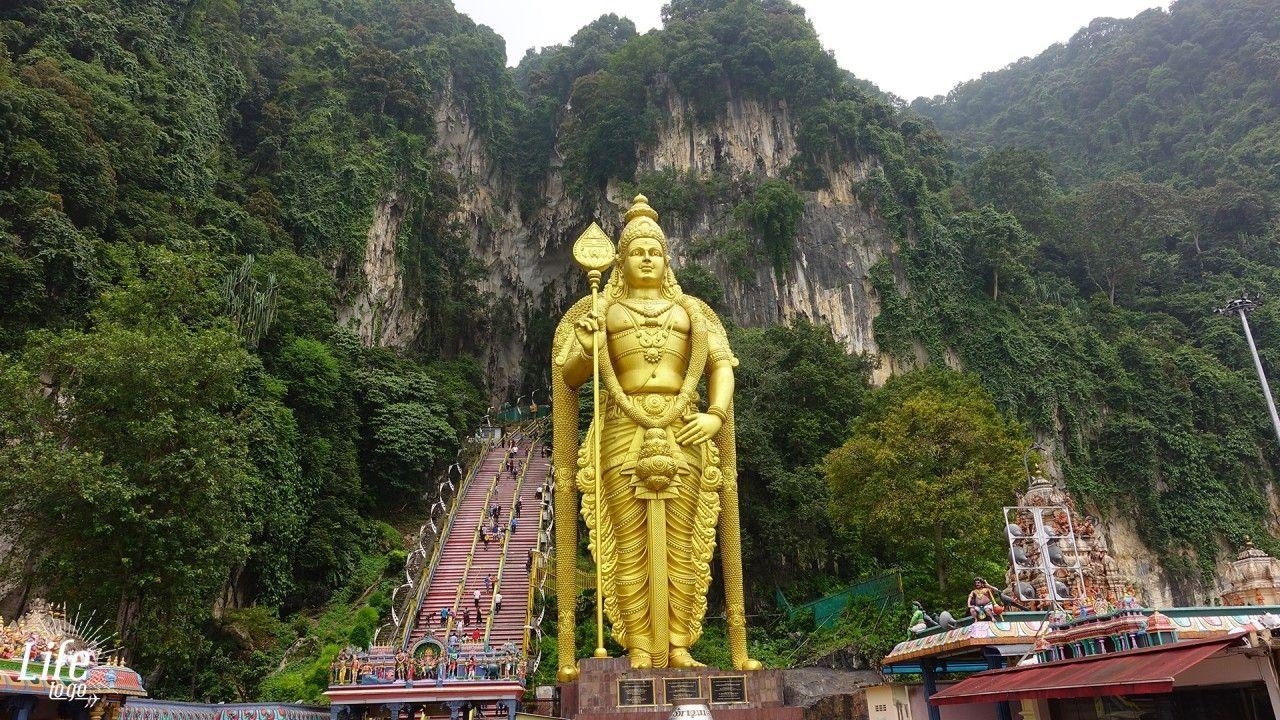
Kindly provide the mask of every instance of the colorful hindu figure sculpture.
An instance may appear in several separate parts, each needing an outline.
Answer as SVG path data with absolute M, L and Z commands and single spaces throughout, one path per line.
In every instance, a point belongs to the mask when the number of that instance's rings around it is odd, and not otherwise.
M 975 578 L 974 589 L 968 594 L 967 605 L 969 614 L 976 620 L 993 620 L 1003 613 L 1003 607 L 998 604 L 999 598 L 999 591 L 981 578 Z
M 580 511 L 590 532 L 590 548 L 600 569 L 603 604 L 615 639 L 627 650 L 632 668 L 698 666 L 690 651 L 702 634 L 713 551 L 719 541 L 725 588 L 731 658 L 736 670 L 756 670 L 761 664 L 747 656 L 732 400 L 736 361 L 721 321 L 706 303 L 683 292 L 671 268 L 666 237 L 644 195 L 628 209 L 610 275 L 594 312 L 592 297 L 584 297 L 563 316 L 553 342 L 554 465 L 556 469 L 556 513 L 563 518 Z M 578 388 L 592 379 L 594 347 L 599 347 L 600 410 L 579 447 Z M 576 677 L 573 604 L 564 602 L 559 619 L 559 678 L 568 681 Z M 577 523 L 565 522 L 556 524 L 559 567 L 573 567 Z M 577 595 L 574 573 L 558 573 L 557 590 L 561 598 Z M 596 475 L 600 476 L 600 512 L 596 514 Z M 698 384 L 706 378 L 706 398 L 699 397 Z

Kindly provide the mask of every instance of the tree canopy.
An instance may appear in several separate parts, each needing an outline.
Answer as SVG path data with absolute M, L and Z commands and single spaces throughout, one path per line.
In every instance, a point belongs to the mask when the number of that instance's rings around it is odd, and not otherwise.
M 997 147 L 1034 148 L 1052 156 L 1058 177 L 1072 185 L 1134 172 L 1151 181 L 1208 186 L 1228 179 L 1273 190 L 1280 189 L 1280 176 L 1274 173 L 1280 146 L 1280 88 L 1274 78 L 1280 67 L 1280 21 L 1270 0 L 1177 0 L 1167 10 L 1152 8 L 1130 19 L 1097 18 L 1064 43 L 958 86 L 945 96 L 916 100 L 911 107 L 934 120 L 940 129 L 958 139 L 964 155 L 973 156 Z
M 999 412 L 975 376 L 931 368 L 896 377 L 866 396 L 864 407 L 852 424 L 850 438 L 826 456 L 822 468 L 830 490 L 830 512 L 835 523 L 852 531 L 883 566 L 901 568 L 909 595 L 941 603 L 953 602 L 956 591 L 969 585 L 975 575 L 993 578 L 1002 576 L 1004 557 L 999 508 L 1015 502 L 1015 491 L 1026 486 L 1022 459 L 1032 443 L 1023 430 Z
M 0 237 L 0 467 L 0 493 L 6 500 L 7 573 L 115 621 L 125 648 L 156 695 L 208 697 L 213 688 L 235 688 L 225 699 L 249 698 L 266 671 L 240 654 L 240 640 L 224 628 L 247 617 L 214 609 L 259 604 L 278 616 L 332 600 L 381 552 L 375 518 L 416 501 L 484 409 L 475 362 L 452 358 L 484 304 L 471 282 L 466 246 L 447 219 L 456 207 L 456 189 L 444 193 L 430 148 L 436 131 L 429 115 L 448 87 L 501 149 L 515 87 L 505 71 L 501 40 L 440 2 L 350 3 L 325 9 L 306 2 L 185 3 L 94 1 L 74 5 L 27 0 L 0 8 Z M 400 181 L 407 185 L 405 248 L 408 282 L 433 288 L 431 329 L 406 353 L 364 347 L 336 323 L 335 309 L 348 294 L 377 200 Z

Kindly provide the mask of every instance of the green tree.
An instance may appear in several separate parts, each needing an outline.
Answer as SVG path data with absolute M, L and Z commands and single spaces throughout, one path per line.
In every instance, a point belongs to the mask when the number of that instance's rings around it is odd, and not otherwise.
M 777 179 L 767 179 L 757 187 L 751 199 L 739 207 L 739 211 L 753 228 L 759 233 L 765 249 L 776 272 L 782 272 L 790 260 L 796 233 L 805 205 L 803 197 L 790 183 Z
M 1274 191 L 1280 184 L 1274 171 L 1280 130 L 1280 94 L 1274 77 L 1280 62 L 1275 43 L 1280 36 L 1280 17 L 1266 0 L 1180 0 L 1167 10 L 1151 9 L 1130 19 L 1096 18 L 1064 44 L 1052 45 L 1039 54 L 955 87 L 947 96 L 915 100 L 913 107 L 935 121 L 942 130 L 961 140 L 961 154 L 973 158 L 993 146 L 1013 146 L 1048 151 L 1063 184 L 1075 185 L 1137 172 L 1149 180 L 1171 180 L 1179 186 L 1210 186 L 1227 178 Z
M 979 273 L 990 277 L 992 300 L 999 300 L 1001 277 L 1007 279 L 1026 275 L 1026 263 L 1035 247 L 1033 238 L 1027 233 L 1013 215 L 996 211 L 990 204 L 976 211 L 961 213 L 955 220 L 954 227 L 966 249 L 971 267 Z
M 857 533 L 884 565 L 901 567 L 911 591 L 945 603 L 976 574 L 990 574 L 999 571 L 1002 555 L 1000 508 L 1014 500 L 1014 490 L 1023 482 L 1022 455 L 1030 441 L 1019 427 L 999 413 L 976 377 L 941 369 L 925 369 L 894 378 L 867 396 L 863 411 L 853 423 L 850 439 L 826 456 L 822 469 L 830 489 L 830 513 L 836 523 Z
M 437 383 L 427 373 L 394 366 L 390 368 L 370 368 L 359 371 L 356 375 L 364 421 L 363 438 L 370 483 L 381 501 L 388 504 L 398 500 L 412 499 L 422 492 L 424 476 L 439 462 L 452 456 L 457 444 L 458 431 L 450 425 L 448 405 L 443 401 Z
M 566 167 L 571 171 L 572 189 L 579 194 L 590 196 L 598 192 L 610 177 L 631 180 L 636 168 L 636 150 L 638 143 L 653 138 L 655 115 L 648 109 L 644 78 L 621 68 L 602 70 L 574 81 L 569 101 L 572 108 L 564 142 Z
M 849 421 L 858 413 L 867 385 L 867 365 L 864 358 L 851 354 L 831 336 L 829 329 L 801 320 L 790 326 L 775 325 L 760 329 L 734 329 L 730 340 L 740 363 L 736 374 L 735 413 L 745 544 L 745 560 L 750 576 L 773 578 L 779 585 L 801 584 L 804 595 L 820 593 L 834 579 L 849 579 L 852 573 L 863 570 L 858 545 L 832 525 L 828 513 L 828 492 L 819 467 L 824 455 L 845 439 Z
M 677 280 L 683 291 L 704 301 L 714 309 L 723 310 L 723 304 L 725 293 L 723 285 L 719 279 L 705 267 L 695 262 L 690 262 L 679 268 L 675 272 Z
M 999 212 L 1011 213 L 1024 228 L 1036 233 L 1044 233 L 1051 230 L 1058 189 L 1048 154 L 1042 151 L 1011 147 L 1005 147 L 984 154 L 967 172 L 964 184 L 978 205 L 992 204 Z
M 389 117 L 414 128 L 413 123 L 423 123 L 430 112 L 427 100 L 429 92 L 421 71 L 415 64 L 381 47 L 364 46 L 351 61 L 349 83 L 352 89 L 353 100 L 359 108 L 369 111 L 376 117 Z
M 1118 293 L 1132 291 L 1145 277 L 1149 267 L 1148 254 L 1164 250 L 1175 245 L 1187 226 L 1185 215 L 1176 203 L 1174 193 L 1167 185 L 1144 182 L 1132 176 L 1094 183 L 1064 200 L 1065 228 L 1063 234 L 1063 248 L 1078 260 L 1082 281 L 1105 293 L 1113 305 Z
M 28 433 L 4 439 L 10 469 L 0 481 L 20 547 L 38 549 L 40 577 L 63 597 L 91 601 L 106 597 L 125 647 L 148 650 L 144 662 L 158 662 L 163 647 L 184 641 L 185 633 L 208 609 L 232 567 L 246 559 L 247 542 L 265 518 L 249 513 L 264 481 L 247 457 L 248 435 L 238 416 L 245 406 L 238 385 L 253 362 L 232 333 L 153 327 L 145 332 L 106 325 L 87 333 L 43 334 L 31 343 L 24 363 L 50 387 L 49 397 L 37 397 L 35 383 L 5 388 L 24 400 Z M 261 441 L 288 441 L 269 432 Z M 45 473 L 65 461 L 68 469 Z

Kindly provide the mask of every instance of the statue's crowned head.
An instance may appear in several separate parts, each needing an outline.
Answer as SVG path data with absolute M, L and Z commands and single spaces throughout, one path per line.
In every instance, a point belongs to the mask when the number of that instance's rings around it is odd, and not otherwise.
M 625 215 L 626 224 L 620 236 L 614 262 L 614 267 L 606 288 L 606 296 L 615 299 L 626 296 L 629 286 L 626 269 L 627 259 L 634 243 L 639 240 L 655 241 L 660 249 L 663 263 L 662 294 L 669 299 L 679 296 L 681 292 L 671 268 L 669 251 L 665 235 L 658 223 L 658 214 L 648 203 L 647 198 L 643 195 L 637 195 Z
M 636 195 L 631 206 L 624 215 L 626 223 L 619 240 L 618 253 L 619 257 L 625 255 L 631 242 L 638 238 L 648 238 L 658 240 L 665 254 L 667 250 L 667 245 L 665 235 L 658 223 L 658 213 L 647 203 L 647 197 L 643 195 Z

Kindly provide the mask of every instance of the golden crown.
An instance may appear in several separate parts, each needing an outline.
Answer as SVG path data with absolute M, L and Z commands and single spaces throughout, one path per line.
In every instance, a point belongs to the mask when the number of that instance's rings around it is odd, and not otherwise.
M 659 240 L 665 255 L 667 247 L 665 235 L 658 223 L 658 214 L 648 203 L 647 197 L 641 194 L 635 197 L 632 205 L 625 214 L 626 224 L 621 234 L 618 245 L 619 255 L 624 254 L 626 248 L 632 240 L 639 238 L 647 238 Z

